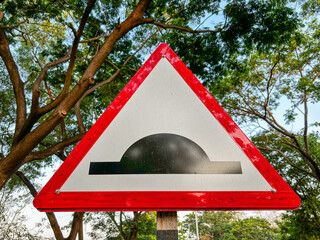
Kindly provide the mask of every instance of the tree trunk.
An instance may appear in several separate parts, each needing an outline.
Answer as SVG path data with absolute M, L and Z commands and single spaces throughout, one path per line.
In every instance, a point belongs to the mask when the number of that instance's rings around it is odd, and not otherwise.
M 141 214 L 141 212 L 138 212 L 137 211 L 133 212 L 134 214 L 134 225 L 131 229 L 129 239 L 127 240 L 134 240 L 136 238 L 138 230 L 138 220 Z

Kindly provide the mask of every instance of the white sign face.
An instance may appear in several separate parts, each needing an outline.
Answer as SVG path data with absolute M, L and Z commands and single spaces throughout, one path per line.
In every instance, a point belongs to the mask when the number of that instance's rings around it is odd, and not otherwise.
M 102 134 L 59 190 L 68 192 L 137 191 L 271 191 L 271 187 L 242 150 L 210 112 L 166 58 L 162 58 Z M 162 139 L 163 143 L 174 152 L 175 148 L 181 148 L 176 153 L 168 152 L 179 156 L 180 169 L 190 169 L 184 172 L 178 169 L 169 173 L 152 169 L 146 174 L 141 174 L 138 166 L 132 171 L 127 174 L 121 171 L 123 167 L 119 167 L 120 160 L 124 158 L 128 161 L 141 153 L 139 142 L 150 148 L 155 138 Z M 199 160 L 208 162 L 206 166 L 213 166 L 211 172 L 203 166 L 200 174 L 192 171 L 194 164 Z M 103 166 L 115 167 L 116 171 L 112 173 L 102 170 Z M 195 156 L 192 163 L 187 159 L 190 155 Z M 180 145 L 170 144 L 175 140 L 180 141 Z M 157 155 L 147 155 L 144 161 L 151 161 L 148 157 Z M 157 165 L 157 157 L 151 163 Z M 205 160 L 201 160 L 199 155 L 204 156 Z M 187 151 L 191 153 L 187 156 L 185 155 Z

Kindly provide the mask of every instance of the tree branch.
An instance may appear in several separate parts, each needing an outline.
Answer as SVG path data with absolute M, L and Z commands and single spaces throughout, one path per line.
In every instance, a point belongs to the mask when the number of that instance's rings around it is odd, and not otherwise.
M 46 74 L 49 68 L 55 66 L 59 64 L 67 61 L 71 52 L 71 48 L 65 56 L 60 59 L 57 60 L 47 64 L 44 67 L 41 71 L 33 86 L 32 97 L 30 113 L 28 117 L 24 123 L 19 135 L 16 138 L 16 142 L 19 142 L 25 135 L 29 133 L 34 125 L 37 121 L 45 112 L 41 112 L 40 109 L 39 103 L 40 91 L 40 85 Z
M 112 215 L 116 213 L 114 212 L 107 212 L 108 215 L 112 221 L 114 223 L 120 234 L 123 238 L 124 239 L 126 239 L 127 238 L 122 228 L 122 214 L 124 213 L 120 212 L 120 216 L 119 218 L 120 224 L 117 223 L 115 219 L 115 216 Z
M 278 131 L 287 136 L 291 138 L 295 136 L 290 132 L 287 130 L 277 122 L 270 110 L 267 107 L 266 110 L 268 113 L 270 117 L 262 118 L 263 119 L 273 128 Z
M 79 43 L 85 43 L 97 40 L 101 38 L 109 37 L 109 34 L 103 34 L 105 35 L 98 36 L 93 38 L 80 41 Z
M 77 102 L 75 105 L 75 112 L 77 119 L 78 126 L 81 133 L 86 131 L 80 111 L 80 105 L 82 100 L 91 93 L 100 87 L 110 82 L 116 78 L 119 74 L 121 71 L 119 68 L 110 78 L 98 84 L 86 91 L 83 95 Z
M 117 70 L 110 78 L 98 84 L 86 91 L 83 95 L 77 102 L 75 105 L 75 112 L 80 133 L 84 132 L 86 131 L 81 114 L 80 109 L 80 105 L 82 100 L 91 93 L 102 86 L 112 81 L 120 74 L 121 70 L 111 62 L 109 60 L 108 62 L 114 66 Z M 159 29 L 156 31 L 148 37 L 134 53 L 126 60 L 122 66 L 123 68 L 143 47 L 159 30 Z M 175 16 L 176 15 L 182 11 L 181 9 Z
M 72 50 L 71 48 L 70 60 L 65 79 L 64 87 L 58 97 L 52 102 L 45 106 L 41 108 L 40 109 L 41 112 L 45 113 L 50 111 L 60 104 L 59 103 L 64 99 L 64 98 L 67 94 L 68 93 L 71 81 L 73 69 L 75 64 L 77 51 L 78 51 L 78 47 L 80 39 L 84 29 L 85 25 L 92 10 L 96 1 L 97 0 L 90 0 L 87 5 L 83 15 L 81 19 L 80 24 L 78 30 L 75 34 L 75 37 L 73 43 Z
M 317 72 L 317 73 L 313 79 L 312 82 L 313 84 L 315 80 L 319 77 L 320 73 L 320 72 Z
M 106 41 L 91 62 L 83 75 L 82 79 L 90 78 L 94 75 L 111 51 L 115 43 L 124 35 L 133 28 L 139 25 L 147 23 L 143 17 L 145 11 L 148 5 L 151 0 L 140 0 L 137 6 L 124 22 L 118 24 L 112 33 L 111 33 Z
M 56 239 L 61 240 L 65 239 L 64 238 L 59 225 L 56 218 L 54 213 L 50 212 L 46 212 L 47 217 L 50 223 L 52 229 L 54 233 Z M 22 172 L 18 171 L 17 170 L 16 174 L 22 181 L 27 187 L 34 198 L 37 194 L 37 192 L 34 186 L 33 185 Z
M 276 66 L 279 62 L 279 60 L 277 60 L 272 67 L 270 71 L 270 75 L 268 80 L 267 83 L 267 97 L 264 104 L 265 112 L 265 118 L 267 115 L 267 107 L 269 103 L 271 91 L 270 90 L 271 81 L 273 76 L 273 72 Z
M 73 26 L 73 24 L 72 23 L 68 23 L 68 25 L 67 25 L 72 31 L 75 37 L 76 39 L 77 37 L 77 32 Z
M 16 123 L 14 137 L 14 144 L 16 143 L 15 140 L 20 133 L 22 129 L 26 119 L 26 104 L 23 81 L 21 79 L 18 68 L 14 60 L 9 47 L 9 42 L 3 28 L 0 28 L 0 55 L 4 62 L 6 66 L 7 71 L 8 71 L 13 88 L 16 100 Z
M 308 133 L 308 110 L 307 103 L 308 97 L 307 99 L 308 94 L 307 91 L 305 91 L 303 99 L 305 112 L 304 113 L 304 136 L 303 134 L 305 149 L 306 153 L 309 155 L 308 137 L 307 135 Z M 300 61 L 298 61 L 298 69 L 300 73 L 301 78 L 305 78 L 304 77 L 302 70 L 303 70 L 300 65 Z M 297 48 L 295 48 L 296 55 L 299 60 L 299 56 L 297 52 Z
M 30 153 L 25 159 L 24 163 L 27 163 L 31 161 L 37 160 L 41 160 L 46 158 L 52 155 L 53 154 L 57 154 L 58 151 L 81 140 L 85 134 L 85 132 L 83 133 L 81 133 L 75 136 L 58 143 L 55 145 L 46 149 L 41 151 L 35 152 Z
M 133 212 L 134 216 L 134 223 L 130 230 L 131 230 L 130 233 L 129 240 L 134 240 L 136 237 L 138 230 L 138 220 L 142 212 L 135 211 Z
M 72 48 L 70 49 L 64 57 L 48 64 L 43 68 L 34 84 L 32 98 L 32 102 L 31 111 L 29 116 L 23 127 L 23 131 L 21 135 L 18 140 L 21 140 L 32 128 L 35 123 L 41 116 L 50 111 L 54 108 L 61 102 L 68 92 L 71 81 L 72 72 L 76 59 L 76 55 L 80 38 L 84 29 L 85 24 L 92 9 L 94 5 L 96 0 L 91 0 L 88 4 L 82 17 L 78 31 L 75 33 L 75 37 Z M 62 91 L 56 99 L 44 107 L 40 108 L 39 104 L 40 90 L 40 85 L 48 70 L 50 66 L 51 67 L 70 60 L 69 66 L 66 74 L 65 83 Z
M 303 98 L 304 106 L 304 138 L 305 150 L 308 155 L 310 154 L 309 148 L 308 137 L 308 102 L 307 104 L 308 98 L 308 94 L 306 91 L 304 94 L 304 100 Z
M 49 68 L 55 66 L 59 64 L 67 61 L 70 59 L 71 49 L 69 49 L 65 56 L 57 60 L 47 64 L 45 66 L 41 71 L 38 77 L 35 82 L 33 87 L 32 100 L 31 113 L 35 113 L 40 111 L 39 103 L 40 89 L 40 85 L 47 72 Z M 42 112 L 38 114 L 44 114 L 44 112 Z
M 270 151 L 275 151 L 279 153 L 288 164 L 302 172 L 303 172 L 308 175 L 318 180 L 319 180 L 317 176 L 314 174 L 292 163 L 285 155 L 282 151 L 278 149 L 274 149 L 265 147 L 257 147 L 258 149 Z
M 289 136 L 287 137 L 292 137 L 293 134 L 289 132 L 278 123 L 270 112 L 267 107 L 266 109 L 271 117 L 272 119 L 272 120 L 268 117 L 261 113 L 250 105 L 248 101 L 246 101 L 245 97 L 242 95 L 240 91 L 237 91 L 237 93 L 243 100 L 245 104 L 249 107 L 251 111 L 250 113 L 255 116 L 265 121 L 273 128 L 284 135 Z M 240 111 L 243 109 L 239 108 Z
M 268 111 L 273 120 L 272 121 L 268 118 L 263 118 L 261 113 L 256 112 L 255 114 L 264 120 L 273 128 L 277 131 L 290 138 L 293 140 L 294 144 L 287 142 L 287 144 L 293 147 L 299 151 L 301 155 L 304 160 L 310 167 L 320 179 L 320 169 L 316 162 L 313 160 L 309 153 L 304 150 L 301 146 L 299 141 L 296 136 L 288 131 L 284 128 L 278 123 L 277 122 L 269 110 Z
M 38 193 L 31 182 L 27 179 L 25 175 L 20 171 L 18 171 L 17 170 L 16 175 L 19 177 L 29 190 L 32 196 L 35 197 Z
M 20 25 L 24 23 L 28 23 L 28 19 L 27 19 L 23 21 L 11 26 L 0 25 L 0 28 L 7 29 L 13 29 Z
M 296 149 L 299 151 L 303 159 L 310 167 L 317 177 L 320 179 L 320 169 L 316 162 L 312 158 L 301 146 L 296 136 L 288 131 L 284 128 L 276 121 L 271 112 L 267 109 L 268 112 L 272 119 L 266 117 L 255 109 L 251 107 L 251 106 L 245 99 L 243 95 L 239 92 L 238 93 L 240 97 L 242 97 L 243 101 L 250 107 L 251 111 L 251 112 L 245 111 L 263 120 L 268 123 L 269 127 L 270 126 L 277 131 L 290 138 L 291 138 L 294 143 L 294 144 L 287 142 L 287 144 Z M 239 108 L 238 109 L 238 110 L 243 111 L 243 109 Z
M 83 218 L 84 212 L 75 212 L 74 214 L 71 230 L 69 236 L 65 239 L 68 240 L 72 240 L 76 239 L 76 237 L 81 227 L 83 220 Z
M 86 129 L 84 125 L 83 120 L 80 109 L 80 104 L 83 98 L 83 97 L 78 100 L 78 101 L 75 105 L 74 110 L 75 108 L 75 114 L 77 119 L 78 129 L 79 127 L 79 132 L 82 133 L 86 132 Z
M 98 84 L 86 91 L 83 95 L 77 102 L 75 105 L 75 112 L 79 129 L 80 132 L 84 132 L 86 131 L 81 114 L 80 109 L 80 105 L 82 100 L 91 93 L 100 87 L 112 81 L 113 80 L 120 74 L 121 70 L 111 62 L 109 61 L 108 61 L 110 64 L 114 66 L 117 70 L 110 78 Z M 158 31 L 158 29 L 155 33 L 151 34 L 135 52 L 125 61 L 122 67 L 126 65 L 134 56 L 137 52 L 139 52 L 142 48 Z M 175 16 L 176 15 L 182 11 L 181 9 Z
M 298 140 L 294 135 L 292 138 L 295 144 L 291 143 L 285 139 L 283 143 L 284 143 L 296 149 L 301 154 L 302 158 L 306 163 L 312 170 L 317 176 L 320 180 L 320 169 L 318 165 L 311 156 L 302 149 L 300 144 Z
M 146 23 L 153 23 L 155 25 L 164 29 L 174 29 L 183 31 L 191 33 L 217 33 L 222 32 L 223 28 L 220 28 L 216 30 L 194 30 L 190 28 L 180 26 L 169 24 L 157 22 L 155 19 L 145 19 Z

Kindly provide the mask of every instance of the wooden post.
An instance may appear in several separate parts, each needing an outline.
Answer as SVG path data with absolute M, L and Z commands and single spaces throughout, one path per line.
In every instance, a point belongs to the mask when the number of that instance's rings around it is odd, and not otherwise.
M 158 212 L 157 213 L 157 240 L 178 240 L 178 234 L 177 215 L 177 211 L 160 211 Z

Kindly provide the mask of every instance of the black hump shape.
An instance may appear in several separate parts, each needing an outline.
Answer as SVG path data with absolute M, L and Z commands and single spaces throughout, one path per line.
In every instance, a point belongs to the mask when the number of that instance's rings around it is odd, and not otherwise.
M 90 167 L 89 174 L 242 174 L 241 166 L 239 161 L 213 161 L 211 162 L 204 150 L 199 145 L 187 138 L 179 135 L 166 133 L 161 133 L 147 136 L 137 141 L 128 148 L 121 158 L 120 162 L 91 162 Z

